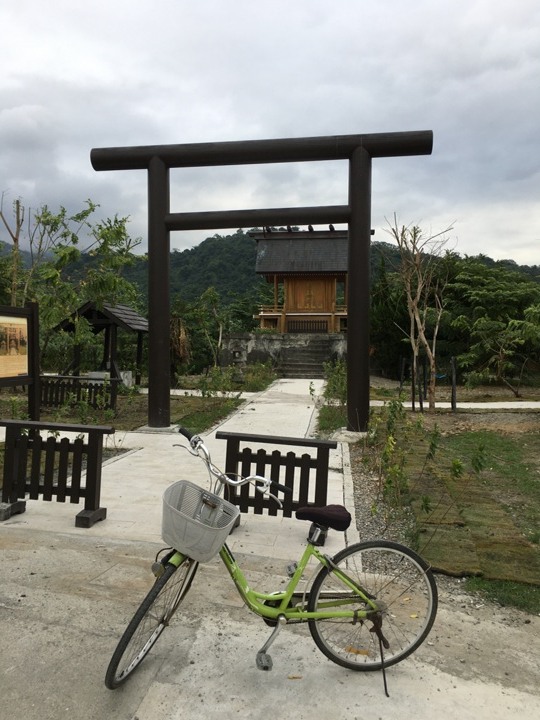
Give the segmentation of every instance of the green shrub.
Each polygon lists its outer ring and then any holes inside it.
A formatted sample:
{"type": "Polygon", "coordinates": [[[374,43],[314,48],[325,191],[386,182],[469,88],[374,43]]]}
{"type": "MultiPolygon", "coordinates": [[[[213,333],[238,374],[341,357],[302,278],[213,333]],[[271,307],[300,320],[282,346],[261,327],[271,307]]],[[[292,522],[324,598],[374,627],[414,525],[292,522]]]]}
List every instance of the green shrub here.
{"type": "Polygon", "coordinates": [[[243,380],[242,389],[247,392],[259,392],[267,388],[270,384],[276,380],[277,376],[270,362],[265,363],[257,363],[247,366],[243,372],[243,380]]]}
{"type": "Polygon", "coordinates": [[[336,361],[330,361],[323,364],[323,368],[326,381],[323,393],[325,400],[330,401],[337,401],[340,405],[345,406],[347,402],[347,368],[346,363],[341,359],[336,361]]]}

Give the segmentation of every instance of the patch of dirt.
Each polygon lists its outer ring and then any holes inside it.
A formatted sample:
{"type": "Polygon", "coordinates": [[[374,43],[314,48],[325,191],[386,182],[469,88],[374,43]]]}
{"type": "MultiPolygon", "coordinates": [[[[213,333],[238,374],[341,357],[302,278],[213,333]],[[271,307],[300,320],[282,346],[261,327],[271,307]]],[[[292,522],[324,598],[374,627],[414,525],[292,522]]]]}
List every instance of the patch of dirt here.
{"type": "MultiPolygon", "coordinates": [[[[457,402],[501,402],[540,401],[540,387],[530,386],[521,387],[517,397],[508,387],[493,385],[481,385],[476,387],[458,386],[456,390],[456,396],[457,402]]],[[[397,399],[401,385],[398,380],[391,379],[374,376],[370,376],[370,387],[375,390],[393,391],[397,399]]],[[[439,382],[436,387],[436,401],[450,401],[452,389],[450,384],[445,382],[439,382]]],[[[402,388],[402,396],[405,401],[410,400],[410,385],[405,384],[402,388]]]]}
{"type": "Polygon", "coordinates": [[[474,431],[487,430],[491,431],[496,430],[504,434],[511,434],[533,432],[540,430],[540,410],[522,411],[517,410],[484,412],[480,411],[458,411],[454,413],[450,411],[425,412],[422,416],[426,427],[431,428],[436,424],[443,433],[470,432],[474,431]]]}

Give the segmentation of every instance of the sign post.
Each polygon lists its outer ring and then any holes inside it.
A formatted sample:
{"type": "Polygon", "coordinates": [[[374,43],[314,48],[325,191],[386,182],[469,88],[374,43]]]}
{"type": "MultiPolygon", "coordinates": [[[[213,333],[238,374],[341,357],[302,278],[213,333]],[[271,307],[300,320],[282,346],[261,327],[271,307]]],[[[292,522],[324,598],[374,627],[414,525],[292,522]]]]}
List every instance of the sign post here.
{"type": "Polygon", "coordinates": [[[39,328],[38,307],[36,303],[31,303],[22,309],[9,306],[0,306],[0,387],[11,386],[28,386],[28,413],[31,420],[39,420],[40,404],[39,381],[39,328]]]}

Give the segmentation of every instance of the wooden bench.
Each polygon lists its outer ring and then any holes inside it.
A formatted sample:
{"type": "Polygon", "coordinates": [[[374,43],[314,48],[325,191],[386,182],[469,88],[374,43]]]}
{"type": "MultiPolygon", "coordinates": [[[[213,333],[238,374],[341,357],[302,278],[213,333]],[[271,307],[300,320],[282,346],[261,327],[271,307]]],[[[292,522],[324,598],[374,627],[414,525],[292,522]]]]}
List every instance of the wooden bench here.
{"type": "Polygon", "coordinates": [[[3,480],[0,510],[0,520],[5,520],[15,514],[25,512],[27,495],[30,500],[40,498],[49,502],[55,498],[59,502],[79,503],[84,497],[84,509],[77,514],[75,521],[77,527],[90,528],[96,521],[106,518],[106,508],[100,507],[103,435],[114,433],[114,428],[106,426],[69,425],[31,421],[0,420],[0,426],[6,427],[3,480]],[[77,433],[77,438],[59,437],[62,432],[77,433]],[[48,437],[42,437],[41,432],[49,433],[48,437]]]}

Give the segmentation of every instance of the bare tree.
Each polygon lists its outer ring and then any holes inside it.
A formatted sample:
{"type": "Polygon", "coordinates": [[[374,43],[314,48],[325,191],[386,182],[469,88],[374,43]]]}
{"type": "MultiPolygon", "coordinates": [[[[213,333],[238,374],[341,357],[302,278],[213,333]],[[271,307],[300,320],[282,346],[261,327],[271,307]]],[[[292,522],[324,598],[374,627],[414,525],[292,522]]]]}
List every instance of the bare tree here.
{"type": "Polygon", "coordinates": [[[435,409],[436,367],[436,354],[437,338],[444,309],[444,292],[448,279],[442,258],[449,253],[444,251],[449,239],[445,236],[452,228],[450,227],[443,231],[426,237],[418,226],[398,226],[395,215],[393,224],[389,224],[388,231],[397,243],[401,259],[400,272],[406,296],[409,319],[409,329],[407,333],[411,346],[413,359],[412,368],[413,384],[418,372],[418,359],[421,349],[425,353],[429,366],[428,397],[428,405],[430,409],[435,409]]]}
{"type": "Polygon", "coordinates": [[[8,233],[13,244],[12,251],[11,289],[10,296],[10,302],[11,306],[16,306],[17,302],[19,278],[20,254],[20,238],[25,216],[25,211],[24,207],[21,203],[20,199],[16,199],[13,204],[14,224],[12,227],[9,223],[4,212],[4,193],[2,193],[0,204],[0,218],[8,233]]]}

